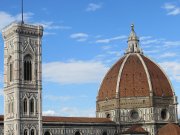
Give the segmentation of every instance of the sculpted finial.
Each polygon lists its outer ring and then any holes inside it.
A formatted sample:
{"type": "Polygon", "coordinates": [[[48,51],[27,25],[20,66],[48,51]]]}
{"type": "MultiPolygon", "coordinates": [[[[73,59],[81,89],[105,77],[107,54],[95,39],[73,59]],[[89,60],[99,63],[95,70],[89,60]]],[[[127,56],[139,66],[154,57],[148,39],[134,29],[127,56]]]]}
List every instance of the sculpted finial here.
{"type": "Polygon", "coordinates": [[[134,24],[131,24],[131,30],[134,31],[134,24]]]}

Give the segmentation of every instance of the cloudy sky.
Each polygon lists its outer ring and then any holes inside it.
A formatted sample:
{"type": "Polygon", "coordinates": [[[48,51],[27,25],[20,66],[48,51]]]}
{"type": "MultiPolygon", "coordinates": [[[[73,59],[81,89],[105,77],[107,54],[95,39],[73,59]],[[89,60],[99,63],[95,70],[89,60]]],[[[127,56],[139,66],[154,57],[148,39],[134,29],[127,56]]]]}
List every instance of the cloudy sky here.
{"type": "MultiPolygon", "coordinates": [[[[160,64],[167,73],[171,80],[177,96],[179,96],[179,102],[180,100],[180,0],[112,0],[44,0],[37,0],[24,0],[24,13],[25,23],[40,24],[44,26],[43,47],[43,114],[46,115],[73,116],[95,116],[95,110],[96,98],[99,86],[103,77],[107,71],[119,58],[123,56],[124,52],[127,47],[127,38],[130,32],[130,25],[134,23],[136,32],[140,38],[140,43],[145,55],[149,56],[154,61],[160,64]]],[[[0,9],[0,31],[5,26],[14,21],[20,21],[20,16],[21,6],[20,0],[1,0],[0,9]]],[[[3,40],[1,35],[0,38],[0,114],[3,114],[3,40]]]]}

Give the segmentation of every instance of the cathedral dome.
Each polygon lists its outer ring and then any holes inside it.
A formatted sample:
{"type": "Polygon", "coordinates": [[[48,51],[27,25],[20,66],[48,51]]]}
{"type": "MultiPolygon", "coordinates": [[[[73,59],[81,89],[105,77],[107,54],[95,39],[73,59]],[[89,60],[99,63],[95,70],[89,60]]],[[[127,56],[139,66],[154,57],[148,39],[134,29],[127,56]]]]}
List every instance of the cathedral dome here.
{"type": "Polygon", "coordinates": [[[147,57],[143,55],[142,51],[139,46],[139,41],[134,31],[134,26],[132,26],[132,30],[130,35],[128,39],[128,48],[125,55],[116,62],[110,69],[105,76],[100,87],[99,92],[97,98],[98,101],[103,101],[109,99],[114,99],[120,97],[124,98],[127,97],[147,97],[151,96],[158,97],[173,97],[174,95],[173,88],[172,88],[169,80],[161,68],[155,63],[147,57]]]}

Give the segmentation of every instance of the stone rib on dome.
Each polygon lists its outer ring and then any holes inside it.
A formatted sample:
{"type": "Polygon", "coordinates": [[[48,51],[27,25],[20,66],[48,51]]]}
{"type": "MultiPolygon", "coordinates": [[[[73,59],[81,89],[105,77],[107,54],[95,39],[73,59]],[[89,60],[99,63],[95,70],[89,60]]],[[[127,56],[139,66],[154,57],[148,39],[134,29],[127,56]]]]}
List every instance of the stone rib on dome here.
{"type": "Polygon", "coordinates": [[[123,62],[124,58],[124,57],[122,58],[114,64],[110,70],[108,71],[101,84],[98,96],[98,100],[105,100],[107,96],[109,100],[110,99],[117,97],[116,96],[116,87],[118,75],[119,70],[123,62]]]}
{"type": "Polygon", "coordinates": [[[99,93],[97,99],[99,101],[103,101],[103,100],[116,98],[117,91],[116,88],[119,84],[118,91],[118,97],[145,97],[150,96],[151,91],[148,83],[150,82],[150,84],[152,87],[153,96],[162,97],[172,97],[173,95],[173,91],[170,83],[168,79],[161,69],[153,62],[148,58],[141,54],[137,53],[131,53],[120,59],[108,72],[104,78],[104,79],[99,90],[99,93]],[[119,77],[120,77],[120,81],[118,83],[118,77],[120,70],[120,68],[122,68],[122,72],[119,77]],[[150,77],[148,78],[145,68],[143,65],[143,62],[147,68],[147,71],[150,77]],[[122,64],[125,59],[124,65],[122,64]],[[127,59],[125,58],[128,57],[127,59]]]}

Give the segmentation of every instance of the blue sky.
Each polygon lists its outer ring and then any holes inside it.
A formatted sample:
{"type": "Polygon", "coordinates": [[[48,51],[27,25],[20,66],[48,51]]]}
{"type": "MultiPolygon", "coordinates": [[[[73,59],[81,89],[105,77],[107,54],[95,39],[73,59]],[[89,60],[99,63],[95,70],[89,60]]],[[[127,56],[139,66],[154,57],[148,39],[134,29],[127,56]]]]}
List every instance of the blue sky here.
{"type": "MultiPolygon", "coordinates": [[[[43,48],[43,114],[46,115],[73,116],[95,116],[95,110],[96,98],[101,81],[108,69],[123,55],[125,50],[127,47],[127,38],[130,32],[130,25],[134,23],[136,32],[140,39],[140,43],[145,55],[149,57],[154,61],[161,65],[167,73],[171,80],[177,96],[179,96],[179,102],[180,100],[180,26],[180,0],[112,0],[46,0],[47,1],[39,0],[32,0],[30,1],[24,0],[24,15],[26,23],[39,24],[44,25],[43,48]]],[[[2,0],[0,6],[0,29],[9,24],[10,22],[20,20],[21,5],[20,0],[2,0]]],[[[0,114],[3,114],[3,41],[1,35],[0,40],[0,114]]]]}

